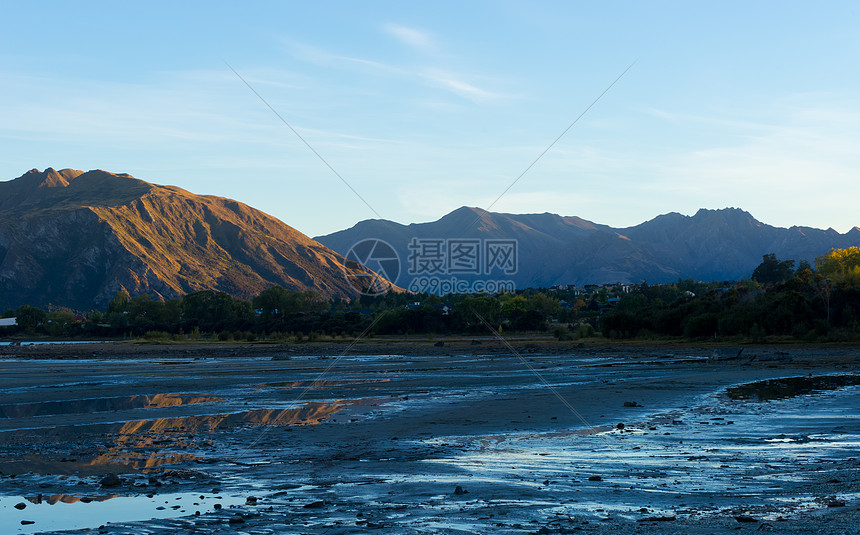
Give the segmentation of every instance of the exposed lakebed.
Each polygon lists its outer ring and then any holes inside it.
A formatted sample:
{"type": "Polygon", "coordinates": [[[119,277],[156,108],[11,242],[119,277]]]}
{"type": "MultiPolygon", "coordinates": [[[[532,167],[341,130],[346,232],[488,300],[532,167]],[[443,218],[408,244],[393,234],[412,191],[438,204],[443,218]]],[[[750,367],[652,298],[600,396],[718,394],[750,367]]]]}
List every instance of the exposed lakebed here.
{"type": "Polygon", "coordinates": [[[860,388],[856,380],[857,352],[798,350],[785,358],[763,348],[756,359],[723,359],[712,351],[576,349],[560,354],[479,354],[314,356],[290,353],[274,360],[247,349],[248,353],[216,358],[203,352],[184,358],[54,360],[17,358],[0,361],[0,526],[5,534],[100,527],[104,533],[168,533],[197,527],[206,532],[234,533],[238,524],[257,533],[421,533],[622,531],[635,529],[716,532],[737,527],[799,529],[811,522],[837,526],[856,511],[860,462],[860,388]],[[105,475],[116,473],[120,480],[104,486],[105,475]]]}

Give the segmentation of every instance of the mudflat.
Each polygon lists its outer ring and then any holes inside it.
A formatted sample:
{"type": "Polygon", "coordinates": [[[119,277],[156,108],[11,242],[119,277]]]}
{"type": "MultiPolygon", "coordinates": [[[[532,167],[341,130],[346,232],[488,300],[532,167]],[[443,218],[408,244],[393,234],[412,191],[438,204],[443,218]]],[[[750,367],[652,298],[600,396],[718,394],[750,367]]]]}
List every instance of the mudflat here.
{"type": "Polygon", "coordinates": [[[507,347],[489,339],[475,342],[327,344],[298,346],[215,344],[145,345],[126,343],[0,346],[0,533],[29,533],[74,530],[83,533],[514,533],[735,533],[739,531],[794,533],[857,533],[860,475],[860,349],[848,347],[623,347],[523,344],[507,347]]]}

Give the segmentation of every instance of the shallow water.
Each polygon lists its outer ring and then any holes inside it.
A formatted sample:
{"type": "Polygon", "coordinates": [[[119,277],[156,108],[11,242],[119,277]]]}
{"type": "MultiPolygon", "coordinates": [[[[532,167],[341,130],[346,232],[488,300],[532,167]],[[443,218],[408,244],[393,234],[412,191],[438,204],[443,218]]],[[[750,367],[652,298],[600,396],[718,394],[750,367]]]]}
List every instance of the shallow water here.
{"type": "MultiPolygon", "coordinates": [[[[837,462],[860,452],[860,387],[850,387],[839,390],[763,404],[726,401],[721,393],[703,396],[695,407],[666,414],[657,414],[645,421],[628,423],[625,427],[591,435],[525,433],[483,440],[471,436],[471,446],[461,455],[431,461],[459,467],[473,485],[507,488],[511,499],[522,493],[522,487],[544,487],[558,505],[546,508],[544,514],[586,515],[599,516],[612,513],[631,518],[641,517],[640,509],[671,516],[694,515],[707,511],[738,509],[772,520],[806,507],[817,498],[808,495],[803,484],[814,481],[816,466],[829,461],[837,462]],[[588,481],[590,476],[601,476],[601,481],[588,481]]],[[[433,440],[456,441],[461,437],[446,437],[433,440]]]]}
{"type": "MultiPolygon", "coordinates": [[[[857,497],[827,483],[839,469],[859,469],[855,457],[860,449],[860,386],[841,385],[833,390],[814,389],[789,398],[762,402],[728,396],[733,389],[808,375],[808,370],[718,366],[697,355],[622,355],[554,357],[527,354],[528,367],[516,357],[357,356],[338,360],[299,357],[282,361],[243,358],[175,361],[70,362],[42,361],[28,363],[0,361],[0,392],[4,393],[0,448],[7,461],[26,454],[45,475],[116,468],[158,476],[178,469],[189,477],[165,477],[162,492],[186,499],[216,485],[232,496],[260,495],[275,512],[261,512],[260,525],[300,524],[304,533],[324,533],[357,526],[385,533],[535,531],[550,520],[669,517],[698,518],[710,515],[743,514],[769,520],[827,507],[827,500],[853,500],[857,497]],[[546,388],[548,383],[573,410],[546,388]],[[527,368],[538,370],[545,384],[527,368]]],[[[153,534],[180,529],[163,523],[170,514],[191,526],[199,525],[188,506],[168,511],[123,487],[124,497],[56,504],[54,529],[71,529],[82,515],[93,523],[142,521],[153,534]]],[[[0,480],[0,512],[38,491],[80,496],[79,489],[99,490],[92,479],[28,474],[0,480]]],[[[24,519],[16,509],[0,518],[24,519]]],[[[153,491],[144,481],[140,494],[153,491]]]]}
{"type": "Polygon", "coordinates": [[[151,496],[84,495],[24,496],[0,496],[0,526],[5,526],[2,533],[36,533],[50,531],[95,528],[108,524],[126,523],[144,520],[163,519],[189,516],[198,512],[202,515],[216,512],[215,505],[228,509],[245,503],[246,498],[233,495],[190,493],[168,493],[151,496]],[[19,510],[13,506],[24,503],[25,508],[19,510]],[[34,523],[22,525],[21,521],[34,523]]]}

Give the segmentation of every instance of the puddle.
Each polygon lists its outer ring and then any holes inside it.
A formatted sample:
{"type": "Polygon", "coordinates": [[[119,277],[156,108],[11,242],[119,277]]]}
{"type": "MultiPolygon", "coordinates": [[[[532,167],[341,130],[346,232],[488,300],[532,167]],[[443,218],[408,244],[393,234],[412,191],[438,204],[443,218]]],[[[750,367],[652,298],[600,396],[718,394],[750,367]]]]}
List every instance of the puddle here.
{"type": "Polygon", "coordinates": [[[773,379],[735,386],[725,390],[731,400],[749,400],[761,402],[786,399],[822,391],[834,390],[848,386],[860,385],[860,375],[849,374],[842,375],[814,376],[804,376],[773,379]]]}
{"type": "Polygon", "coordinates": [[[217,503],[224,509],[245,504],[245,497],[195,493],[166,493],[149,496],[77,495],[0,496],[0,517],[5,525],[3,533],[16,533],[27,534],[53,531],[95,528],[110,523],[121,523],[181,517],[215,512],[217,503]],[[24,504],[24,509],[15,508],[19,504],[24,504]],[[21,525],[21,521],[34,523],[21,525]]]}
{"type": "Polygon", "coordinates": [[[69,414],[85,414],[126,410],[168,407],[223,401],[223,399],[215,397],[210,394],[184,394],[164,393],[166,394],[143,395],[103,398],[77,399],[32,403],[6,404],[0,405],[0,418],[23,418],[69,414]]]}

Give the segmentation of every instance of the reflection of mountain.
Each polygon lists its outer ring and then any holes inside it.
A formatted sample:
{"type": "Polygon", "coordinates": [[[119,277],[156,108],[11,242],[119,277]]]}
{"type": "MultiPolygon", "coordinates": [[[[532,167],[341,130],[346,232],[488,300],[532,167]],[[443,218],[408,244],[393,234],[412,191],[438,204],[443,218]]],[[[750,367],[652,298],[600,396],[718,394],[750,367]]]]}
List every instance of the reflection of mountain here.
{"type": "Polygon", "coordinates": [[[104,308],[118,290],[124,289],[133,295],[148,293],[157,298],[174,298],[193,291],[206,290],[224,291],[242,299],[251,297],[276,284],[297,291],[314,290],[326,297],[358,295],[343,273],[365,273],[358,264],[348,260],[273,217],[234,200],[190,193],[177,187],[154,185],[127,175],[102,171],[48,170],[41,172],[35,169],[12,181],[0,182],[0,311],[25,304],[42,306],[51,303],[87,310],[96,307],[104,308]]]}
{"type": "MultiPolygon", "coordinates": [[[[42,436],[48,442],[79,440],[82,436],[99,437],[98,442],[106,445],[94,458],[85,453],[78,453],[81,457],[47,457],[42,453],[19,456],[11,462],[31,469],[37,465],[42,473],[85,474],[103,474],[126,469],[152,469],[162,466],[203,460],[217,438],[217,433],[253,426],[287,426],[319,424],[339,412],[349,407],[374,406],[388,398],[369,397],[328,402],[308,402],[298,407],[283,409],[263,408],[233,413],[203,414],[109,422],[75,423],[80,418],[70,414],[65,424],[61,421],[67,413],[60,410],[52,414],[57,417],[51,420],[46,411],[58,408],[64,402],[47,402],[43,404],[26,404],[46,418],[34,426],[28,415],[17,415],[9,422],[11,429],[0,432],[0,440],[13,442],[22,436],[32,441],[35,436],[42,436]]],[[[123,398],[101,398],[121,403],[126,409],[131,402],[139,413],[147,414],[152,407],[165,407],[173,414],[182,410],[181,405],[190,405],[185,411],[200,411],[212,408],[199,404],[211,401],[224,401],[205,394],[161,394],[146,396],[131,396],[123,398]]],[[[285,383],[275,388],[321,387],[329,381],[298,381],[285,383]]],[[[85,409],[91,400],[78,400],[80,404],[74,407],[75,411],[85,409]]],[[[116,414],[103,417],[107,419],[120,417],[116,414]]]]}
{"type": "Polygon", "coordinates": [[[0,418],[21,418],[65,414],[85,414],[145,408],[152,408],[171,407],[218,401],[222,398],[211,397],[207,394],[167,394],[142,395],[108,398],[98,398],[4,405],[0,405],[0,418]]]}
{"type": "Polygon", "coordinates": [[[244,425],[302,425],[319,423],[343,408],[348,402],[325,403],[321,402],[312,402],[295,409],[260,409],[240,413],[163,418],[148,420],[127,421],[116,433],[120,438],[148,433],[167,434],[177,433],[184,434],[213,431],[219,429],[238,427],[244,425]]]}
{"type": "Polygon", "coordinates": [[[46,496],[39,494],[40,495],[25,498],[33,504],[41,504],[45,503],[51,505],[59,503],[64,503],[69,504],[81,502],[81,503],[102,502],[115,498],[115,495],[95,496],[70,495],[66,494],[59,494],[46,496]]]}
{"type": "Polygon", "coordinates": [[[295,425],[316,425],[351,404],[361,404],[362,400],[352,401],[340,401],[332,403],[312,402],[297,408],[287,409],[260,409],[230,414],[201,415],[129,421],[122,425],[113,435],[117,444],[89,462],[90,466],[109,464],[119,464],[136,469],[150,468],[192,460],[201,459],[199,455],[178,452],[199,446],[200,434],[245,426],[276,425],[280,426],[295,425]]]}

